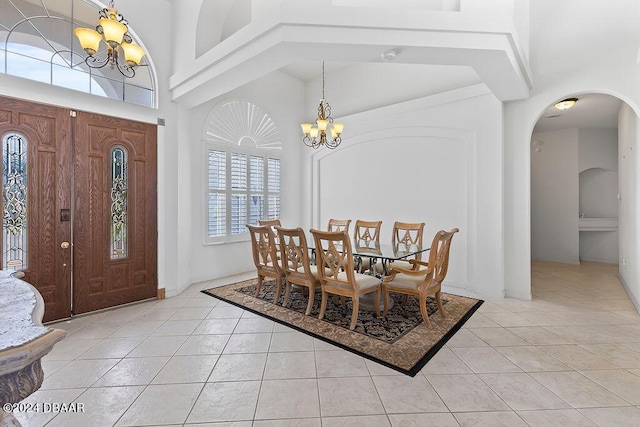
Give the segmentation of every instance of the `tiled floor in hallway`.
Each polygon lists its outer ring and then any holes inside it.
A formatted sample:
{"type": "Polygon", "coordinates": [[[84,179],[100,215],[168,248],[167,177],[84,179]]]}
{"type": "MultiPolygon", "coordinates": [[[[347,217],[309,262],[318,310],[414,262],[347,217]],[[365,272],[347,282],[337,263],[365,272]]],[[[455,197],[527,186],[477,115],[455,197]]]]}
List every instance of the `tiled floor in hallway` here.
{"type": "MultiPolygon", "coordinates": [[[[219,281],[192,286],[180,296],[157,302],[149,302],[78,318],[54,325],[69,333],[43,361],[46,378],[41,389],[28,398],[29,402],[83,403],[85,413],[17,413],[24,426],[217,426],[459,426],[476,425],[499,426],[640,426],[640,319],[616,277],[617,266],[588,264],[580,266],[535,263],[533,267],[535,298],[531,301],[505,300],[487,302],[414,379],[200,293],[200,289],[224,283],[219,281]]],[[[254,274],[227,279],[236,281],[254,274]]]]}

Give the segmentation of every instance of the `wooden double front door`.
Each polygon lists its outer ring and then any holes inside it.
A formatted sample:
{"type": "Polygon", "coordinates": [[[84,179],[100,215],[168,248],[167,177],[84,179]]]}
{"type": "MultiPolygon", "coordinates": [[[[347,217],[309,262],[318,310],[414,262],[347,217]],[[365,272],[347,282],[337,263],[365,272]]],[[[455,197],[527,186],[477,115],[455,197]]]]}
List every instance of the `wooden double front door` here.
{"type": "Polygon", "coordinates": [[[0,97],[0,136],[2,143],[2,186],[3,192],[2,215],[2,268],[20,270],[25,274],[23,279],[38,289],[45,302],[44,322],[157,296],[156,126],[148,124],[0,97]]]}

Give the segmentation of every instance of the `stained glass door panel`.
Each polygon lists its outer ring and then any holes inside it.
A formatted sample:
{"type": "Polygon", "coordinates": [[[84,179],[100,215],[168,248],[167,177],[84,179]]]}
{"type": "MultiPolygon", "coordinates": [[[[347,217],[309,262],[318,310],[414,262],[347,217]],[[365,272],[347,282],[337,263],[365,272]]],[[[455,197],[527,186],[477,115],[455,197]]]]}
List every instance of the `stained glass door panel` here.
{"type": "Polygon", "coordinates": [[[75,254],[74,279],[74,301],[75,313],[82,313],[157,296],[157,265],[156,126],[132,121],[82,112],[78,112],[75,122],[75,133],[77,142],[75,146],[75,167],[74,244],[75,254]]]}
{"type": "Polygon", "coordinates": [[[71,208],[71,157],[70,118],[68,110],[7,98],[0,97],[0,140],[2,144],[3,167],[2,180],[3,199],[2,204],[2,268],[24,271],[24,279],[38,289],[45,302],[44,321],[69,317],[71,313],[71,272],[72,249],[70,243],[67,248],[61,248],[61,242],[71,242],[71,222],[62,220],[60,211],[71,208]]]}

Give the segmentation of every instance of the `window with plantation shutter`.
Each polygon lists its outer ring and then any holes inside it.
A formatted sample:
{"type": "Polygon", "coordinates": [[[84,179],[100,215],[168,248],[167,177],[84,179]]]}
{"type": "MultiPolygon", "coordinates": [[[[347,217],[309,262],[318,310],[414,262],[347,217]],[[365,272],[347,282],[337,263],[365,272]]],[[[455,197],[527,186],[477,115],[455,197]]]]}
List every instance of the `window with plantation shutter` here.
{"type": "Polygon", "coordinates": [[[268,171],[267,175],[268,179],[268,194],[267,219],[280,219],[280,159],[270,157],[268,160],[268,171]]]}
{"type": "Polygon", "coordinates": [[[260,219],[276,219],[280,218],[281,194],[281,162],[280,155],[281,141],[278,130],[272,120],[259,106],[246,101],[232,100],[220,103],[212,109],[206,121],[203,136],[206,149],[207,196],[206,203],[206,243],[216,243],[249,240],[246,224],[257,225],[260,219]]]}
{"type": "Polygon", "coordinates": [[[226,183],[226,152],[212,149],[208,151],[208,238],[217,238],[226,235],[226,190],[227,192],[226,183]]]}
{"type": "Polygon", "coordinates": [[[280,218],[280,159],[270,154],[257,153],[256,150],[243,149],[238,147],[228,148],[209,144],[207,150],[208,198],[207,213],[208,226],[207,242],[212,243],[248,239],[246,224],[257,225],[259,220],[280,218]]]}

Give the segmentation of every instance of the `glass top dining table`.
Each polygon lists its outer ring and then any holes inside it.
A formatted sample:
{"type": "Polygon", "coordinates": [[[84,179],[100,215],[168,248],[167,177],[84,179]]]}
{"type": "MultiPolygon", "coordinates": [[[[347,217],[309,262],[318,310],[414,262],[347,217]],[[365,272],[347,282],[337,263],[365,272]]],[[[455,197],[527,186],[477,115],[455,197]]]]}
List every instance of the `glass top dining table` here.
{"type": "MultiPolygon", "coordinates": [[[[424,252],[429,251],[430,247],[423,247],[416,244],[406,244],[401,242],[394,244],[382,244],[373,240],[353,239],[351,242],[352,252],[354,256],[368,257],[374,259],[379,259],[385,262],[389,262],[402,259],[408,257],[424,252]]],[[[309,249],[315,250],[315,242],[312,234],[307,233],[306,238],[309,249]]]]}

